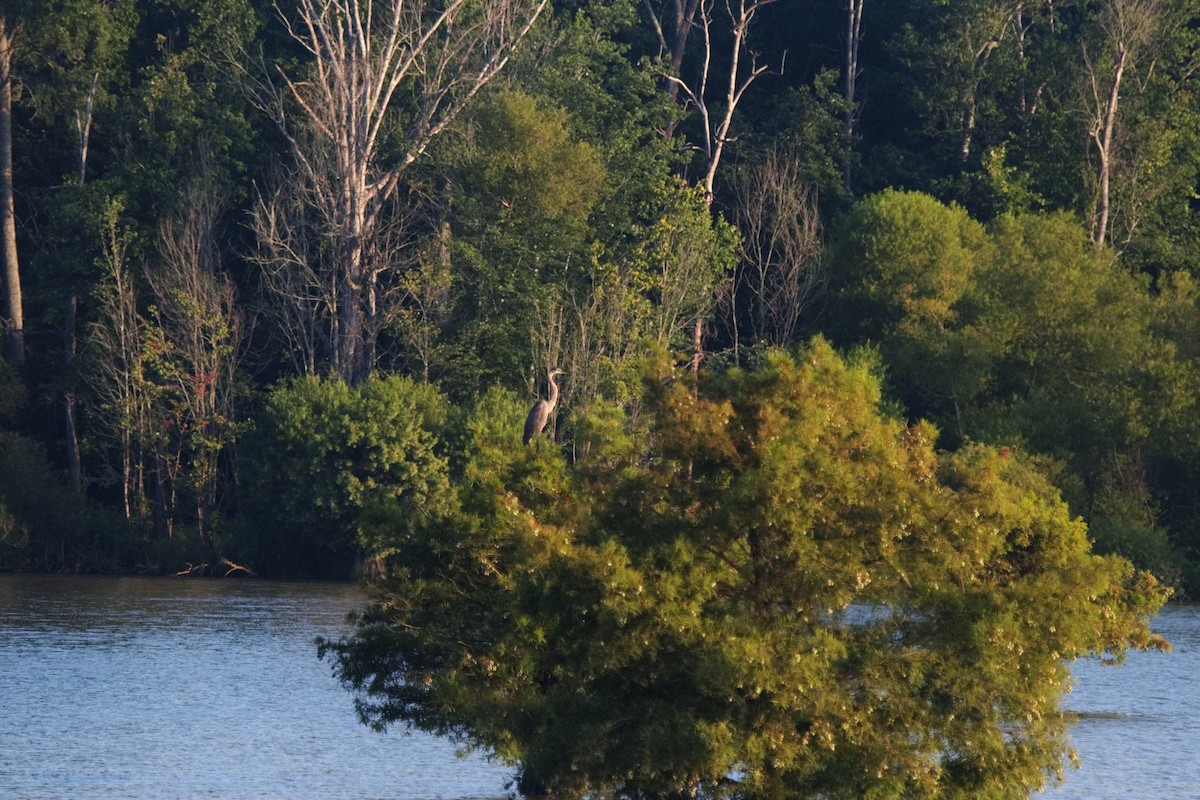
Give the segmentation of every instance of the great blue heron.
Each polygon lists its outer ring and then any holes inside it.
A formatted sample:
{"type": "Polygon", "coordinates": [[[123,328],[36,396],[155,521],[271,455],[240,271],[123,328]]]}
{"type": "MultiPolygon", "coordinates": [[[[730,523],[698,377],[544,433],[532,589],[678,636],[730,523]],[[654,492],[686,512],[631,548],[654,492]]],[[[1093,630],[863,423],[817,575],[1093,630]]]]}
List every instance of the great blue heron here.
{"type": "Polygon", "coordinates": [[[533,437],[541,433],[545,428],[557,404],[559,396],[559,388],[555,380],[556,376],[563,374],[563,370],[555,368],[548,372],[549,396],[545,399],[541,399],[534,405],[526,419],[523,438],[523,443],[528,444],[533,437]]]}

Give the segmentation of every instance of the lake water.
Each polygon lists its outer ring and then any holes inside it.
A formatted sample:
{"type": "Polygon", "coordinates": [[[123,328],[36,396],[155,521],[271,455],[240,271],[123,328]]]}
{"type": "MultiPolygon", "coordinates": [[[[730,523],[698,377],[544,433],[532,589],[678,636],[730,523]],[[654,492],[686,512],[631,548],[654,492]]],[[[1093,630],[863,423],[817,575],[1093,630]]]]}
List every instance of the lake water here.
{"type": "MultiPolygon", "coordinates": [[[[344,615],[363,600],[354,587],[332,584],[0,575],[0,799],[49,800],[60,798],[231,798],[427,800],[504,797],[512,771],[476,757],[458,758],[449,742],[402,732],[374,734],[357,722],[349,695],[331,678],[328,664],[316,660],[312,639],[345,632],[344,615]]],[[[1200,699],[1193,683],[1200,674],[1200,608],[1175,604],[1158,616],[1154,626],[1176,646],[1172,654],[1134,653],[1124,667],[1104,668],[1091,661],[1075,664],[1076,686],[1065,705],[1081,715],[1073,737],[1084,766],[1068,770],[1066,783],[1040,796],[1060,800],[1200,797],[1200,699]]]]}
{"type": "Polygon", "coordinates": [[[375,734],[357,722],[350,697],[331,676],[329,665],[316,659],[313,638],[344,633],[346,613],[364,600],[359,592],[347,585],[177,579],[133,579],[0,575],[0,798],[16,800],[174,798],[316,800],[426,800],[504,797],[511,771],[478,758],[458,759],[451,743],[402,731],[375,734]]]}
{"type": "Polygon", "coordinates": [[[1170,653],[1130,652],[1124,665],[1106,668],[1094,660],[1080,661],[1073,665],[1075,688],[1064,700],[1063,707],[1080,715],[1071,737],[1083,765],[1077,770],[1067,767],[1064,784],[1037,797],[1059,800],[1136,800],[1160,798],[1175,800],[1200,800],[1200,666],[1200,605],[1170,604],[1153,620],[1153,629],[1167,638],[1174,648],[1170,653]]]}

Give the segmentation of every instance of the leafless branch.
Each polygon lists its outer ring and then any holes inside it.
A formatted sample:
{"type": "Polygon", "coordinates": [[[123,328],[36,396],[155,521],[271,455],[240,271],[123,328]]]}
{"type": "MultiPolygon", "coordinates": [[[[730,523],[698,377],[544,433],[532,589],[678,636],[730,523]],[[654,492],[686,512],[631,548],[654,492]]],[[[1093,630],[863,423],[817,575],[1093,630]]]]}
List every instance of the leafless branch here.
{"type": "Polygon", "coordinates": [[[393,310],[385,307],[381,279],[388,266],[379,256],[394,256],[396,196],[406,170],[458,116],[476,94],[502,70],[549,4],[549,0],[449,0],[440,6],[423,0],[298,0],[292,15],[276,6],[290,36],[310,56],[306,74],[279,74],[274,81],[250,80],[251,96],[275,121],[288,140],[298,179],[308,185],[294,196],[314,205],[297,207],[294,202],[260,202],[254,224],[268,237],[263,247],[278,269],[299,262],[288,254],[298,250],[284,240],[297,237],[302,224],[317,228],[304,238],[321,241],[321,259],[304,259],[320,288],[317,293],[307,276],[282,284],[274,278],[268,283],[296,296],[316,295],[324,308],[308,313],[310,321],[325,320],[332,368],[351,381],[363,378],[372,365],[375,337],[393,310]],[[410,108],[394,102],[401,90],[417,100],[410,108]],[[285,211],[300,215],[286,224],[278,216],[285,211]]]}
{"type": "Polygon", "coordinates": [[[782,346],[790,342],[804,312],[818,292],[825,279],[821,256],[821,228],[814,189],[803,178],[796,160],[774,149],[757,161],[737,171],[732,183],[734,199],[733,216],[743,238],[742,264],[733,291],[746,296],[751,332],[756,341],[782,346]]]}
{"type": "Polygon", "coordinates": [[[747,90],[759,76],[769,71],[769,67],[759,62],[759,55],[749,49],[748,39],[753,21],[760,10],[777,0],[724,0],[723,5],[727,16],[731,38],[730,51],[730,64],[723,93],[715,110],[709,95],[709,83],[712,76],[714,49],[714,0],[708,0],[699,4],[699,27],[704,37],[704,51],[698,75],[694,81],[689,81],[676,74],[664,74],[665,79],[683,93],[701,118],[703,142],[701,148],[706,160],[704,180],[706,196],[711,201],[716,174],[726,145],[733,140],[731,130],[737,107],[747,90]]]}

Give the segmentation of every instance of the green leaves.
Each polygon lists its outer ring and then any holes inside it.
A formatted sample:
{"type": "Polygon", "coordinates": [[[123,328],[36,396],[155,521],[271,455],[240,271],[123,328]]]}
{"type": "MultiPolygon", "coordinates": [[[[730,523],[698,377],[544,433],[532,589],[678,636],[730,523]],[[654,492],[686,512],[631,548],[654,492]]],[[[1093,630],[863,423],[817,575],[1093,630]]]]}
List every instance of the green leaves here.
{"type": "Polygon", "coordinates": [[[353,388],[338,380],[302,379],[271,394],[247,445],[251,505],[257,511],[243,540],[246,556],[272,575],[317,574],[342,577],[350,572],[357,558],[383,559],[398,546],[395,540],[424,527],[423,517],[440,513],[443,505],[450,502],[448,463],[440,447],[450,412],[446,401],[432,388],[401,377],[373,378],[353,388]]]}
{"type": "Polygon", "coordinates": [[[481,107],[476,116],[478,155],[470,174],[478,178],[480,193],[518,218],[581,229],[602,192],[605,175],[598,153],[591,144],[571,138],[566,110],[558,108],[540,108],[532,96],[516,92],[503,92],[481,107]]]}
{"type": "Polygon", "coordinates": [[[1064,213],[1002,215],[983,228],[956,206],[945,206],[924,195],[888,191],[860,202],[839,229],[833,273],[838,276],[835,319],[852,320],[838,331],[841,344],[875,342],[888,369],[889,387],[913,415],[931,417],[943,427],[944,442],[958,444],[972,439],[1027,448],[1062,460],[1060,483],[1078,510],[1096,516],[1106,504],[1105,487],[1123,483],[1129,498],[1148,491],[1138,478],[1129,482],[1107,475],[1129,459],[1142,459],[1159,431],[1189,417],[1184,363],[1176,355],[1180,333],[1190,325],[1190,289],[1186,280],[1168,279],[1155,298],[1145,277],[1130,273],[1111,251],[1096,248],[1076,220],[1064,213]]]}
{"type": "Polygon", "coordinates": [[[934,452],[931,426],[909,426],[880,412],[880,386],[866,365],[848,364],[818,339],[798,359],[774,352],[753,372],[731,371],[694,385],[671,378],[668,363],[647,371],[638,449],[593,447],[570,466],[549,447],[515,448],[519,406],[491,398],[468,424],[470,456],[457,505],[416,535],[399,537],[385,574],[372,583],[376,600],[352,638],[328,647],[367,719],[449,733],[519,765],[521,791],[550,791],[557,796],[646,797],[697,793],[715,797],[1018,797],[1041,785],[1065,754],[1065,724],[1057,706],[1066,675],[1063,660],[1093,652],[1119,655],[1127,646],[1157,646],[1144,623],[1165,595],[1122,560],[1090,555],[1085,531],[1038,470],[1011,452],[976,445],[950,457],[934,452]]]}

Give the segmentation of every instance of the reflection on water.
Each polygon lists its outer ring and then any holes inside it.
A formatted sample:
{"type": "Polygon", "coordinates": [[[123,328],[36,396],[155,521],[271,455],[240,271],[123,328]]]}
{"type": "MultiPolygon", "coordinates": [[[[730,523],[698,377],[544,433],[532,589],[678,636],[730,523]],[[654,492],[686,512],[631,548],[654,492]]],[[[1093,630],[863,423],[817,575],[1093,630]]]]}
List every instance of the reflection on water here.
{"type": "Polygon", "coordinates": [[[1079,770],[1067,768],[1064,783],[1040,796],[1057,800],[1131,800],[1135,798],[1200,798],[1200,762],[1194,757],[1200,744],[1200,694],[1195,683],[1200,675],[1200,606],[1171,604],[1155,618],[1152,628],[1173,644],[1172,653],[1130,653],[1124,666],[1104,667],[1094,660],[1080,661],[1073,665],[1074,691],[1065,698],[1064,706],[1076,716],[1071,738],[1083,764],[1079,770]]]}
{"type": "Polygon", "coordinates": [[[58,798],[333,798],[415,800],[503,797],[512,772],[477,758],[458,759],[449,743],[421,735],[372,733],[357,722],[350,698],[330,676],[329,665],[316,659],[313,638],[344,633],[346,613],[363,600],[355,588],[345,585],[163,579],[129,579],[0,575],[0,798],[51,800],[58,798]]]}
{"type": "MultiPolygon", "coordinates": [[[[330,676],[328,665],[315,659],[314,637],[343,633],[345,614],[363,599],[353,586],[174,579],[128,579],[0,575],[0,799],[53,800],[60,798],[232,798],[425,800],[502,797],[511,771],[475,758],[457,759],[449,743],[421,735],[371,733],[356,721],[349,697],[330,676]]],[[[1123,667],[1107,668],[1089,660],[1074,664],[1076,688],[1064,704],[1077,717],[1072,736],[1084,766],[1067,770],[1065,783],[1041,796],[1055,800],[1128,800],[1132,798],[1200,798],[1200,766],[1194,756],[1200,739],[1200,695],[1193,684],[1200,672],[1200,606],[1172,605],[1153,624],[1175,647],[1173,654],[1133,653],[1123,667]]]]}

